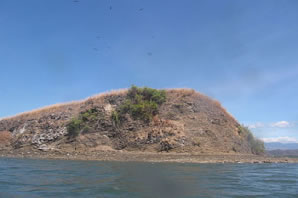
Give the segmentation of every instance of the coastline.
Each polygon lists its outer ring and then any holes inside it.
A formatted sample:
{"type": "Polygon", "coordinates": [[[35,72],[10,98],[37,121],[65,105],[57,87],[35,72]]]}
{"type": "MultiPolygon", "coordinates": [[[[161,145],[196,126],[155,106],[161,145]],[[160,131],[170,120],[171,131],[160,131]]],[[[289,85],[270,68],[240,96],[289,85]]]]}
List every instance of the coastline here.
{"type": "Polygon", "coordinates": [[[152,162],[161,163],[165,162],[184,163],[298,163],[298,158],[278,157],[261,156],[248,154],[229,154],[201,153],[170,153],[163,152],[159,153],[149,152],[116,151],[101,151],[85,153],[79,152],[65,152],[55,151],[51,152],[37,151],[22,151],[0,150],[0,157],[32,159],[49,159],[72,160],[101,161],[107,161],[130,162],[152,162]]]}

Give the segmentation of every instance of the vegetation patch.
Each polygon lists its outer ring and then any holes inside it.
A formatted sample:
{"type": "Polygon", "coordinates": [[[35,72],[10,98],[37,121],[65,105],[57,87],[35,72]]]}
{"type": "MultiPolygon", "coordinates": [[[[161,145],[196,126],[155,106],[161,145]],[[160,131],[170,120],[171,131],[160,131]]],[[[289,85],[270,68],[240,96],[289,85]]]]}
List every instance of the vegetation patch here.
{"type": "Polygon", "coordinates": [[[128,114],[132,116],[133,119],[137,119],[142,120],[146,122],[148,122],[152,120],[153,116],[157,114],[159,106],[166,101],[166,94],[165,90],[159,90],[151,88],[146,87],[140,88],[136,86],[132,86],[128,91],[126,98],[126,99],[112,114],[112,118],[115,123],[120,123],[120,122],[123,118],[124,115],[128,113],[128,114]]]}
{"type": "Polygon", "coordinates": [[[81,132],[88,132],[90,129],[88,125],[89,122],[95,121],[98,116],[98,112],[97,109],[94,108],[80,113],[78,117],[72,119],[67,125],[67,129],[69,138],[74,138],[78,136],[81,132]]]}
{"type": "Polygon", "coordinates": [[[238,126],[238,130],[239,134],[244,136],[247,140],[251,147],[252,153],[259,155],[263,154],[265,153],[265,149],[264,142],[261,140],[253,136],[252,132],[250,131],[248,127],[241,125],[242,126],[238,126]]]}

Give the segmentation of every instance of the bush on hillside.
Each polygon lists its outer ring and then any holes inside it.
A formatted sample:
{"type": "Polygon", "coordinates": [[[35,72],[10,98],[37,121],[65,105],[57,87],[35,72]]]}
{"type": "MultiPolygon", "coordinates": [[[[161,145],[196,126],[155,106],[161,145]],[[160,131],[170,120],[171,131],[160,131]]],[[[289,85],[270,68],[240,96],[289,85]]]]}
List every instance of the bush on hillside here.
{"type": "Polygon", "coordinates": [[[96,120],[98,113],[96,109],[90,109],[84,112],[81,112],[79,116],[75,118],[72,119],[67,125],[68,136],[71,138],[75,138],[76,137],[82,132],[87,132],[90,130],[87,124],[88,122],[96,120]]]}
{"type": "Polygon", "coordinates": [[[71,138],[73,138],[79,135],[80,132],[82,128],[82,124],[83,122],[82,120],[77,118],[73,118],[67,125],[68,136],[71,138]]]}
{"type": "Polygon", "coordinates": [[[242,125],[238,127],[239,131],[239,134],[244,136],[247,140],[250,146],[251,146],[251,150],[253,154],[260,155],[265,153],[265,149],[264,142],[261,140],[253,136],[252,132],[250,131],[248,127],[242,125]]]}
{"type": "Polygon", "coordinates": [[[117,110],[112,113],[112,118],[114,122],[119,123],[119,120],[120,122],[122,116],[127,113],[131,115],[134,119],[139,119],[147,122],[151,121],[152,117],[158,113],[158,107],[163,103],[166,101],[166,92],[163,90],[159,90],[146,87],[142,88],[140,88],[136,86],[132,86],[128,91],[126,100],[117,108],[117,110]]]}
{"type": "Polygon", "coordinates": [[[166,94],[165,90],[159,90],[147,87],[141,88],[138,87],[133,85],[128,91],[128,92],[127,96],[130,101],[135,104],[139,103],[143,101],[150,101],[155,103],[159,105],[166,101],[166,94]]]}

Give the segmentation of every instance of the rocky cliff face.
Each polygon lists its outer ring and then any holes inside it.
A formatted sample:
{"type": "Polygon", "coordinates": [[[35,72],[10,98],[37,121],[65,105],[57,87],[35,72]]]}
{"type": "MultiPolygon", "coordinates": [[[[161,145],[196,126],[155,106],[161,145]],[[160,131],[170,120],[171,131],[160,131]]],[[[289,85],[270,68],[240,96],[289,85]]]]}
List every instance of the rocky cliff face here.
{"type": "Polygon", "coordinates": [[[147,151],[157,152],[161,151],[178,152],[221,153],[252,153],[251,145],[248,141],[246,136],[241,132],[239,123],[221,107],[219,103],[201,94],[189,89],[174,89],[166,91],[166,101],[159,106],[157,111],[149,121],[145,121],[135,118],[126,112],[121,118],[121,123],[116,123],[117,120],[113,119],[113,114],[117,109],[127,98],[127,90],[113,92],[92,97],[83,101],[73,103],[57,105],[26,113],[21,114],[13,117],[0,120],[0,144],[3,148],[10,149],[27,149],[32,150],[37,149],[46,151],[57,150],[82,152],[108,150],[147,151]],[[76,136],[70,136],[69,125],[73,119],[81,116],[84,122],[84,127],[80,128],[76,136]],[[11,137],[5,138],[5,143],[1,143],[1,138],[4,134],[11,137]]]}

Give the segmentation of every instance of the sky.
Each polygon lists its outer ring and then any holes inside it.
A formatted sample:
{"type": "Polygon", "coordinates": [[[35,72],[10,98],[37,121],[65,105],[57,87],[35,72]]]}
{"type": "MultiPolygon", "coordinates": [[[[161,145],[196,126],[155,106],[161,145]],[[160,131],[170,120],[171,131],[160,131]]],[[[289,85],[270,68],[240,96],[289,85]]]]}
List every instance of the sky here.
{"type": "Polygon", "coordinates": [[[147,86],[155,88],[192,88],[217,100],[240,122],[248,126],[256,136],[267,141],[298,142],[298,55],[298,0],[292,0],[179,0],[49,0],[0,0],[0,66],[1,70],[0,85],[1,94],[0,107],[0,117],[5,117],[48,105],[82,99],[101,92],[129,87],[133,84],[139,86],[147,86]]]}

